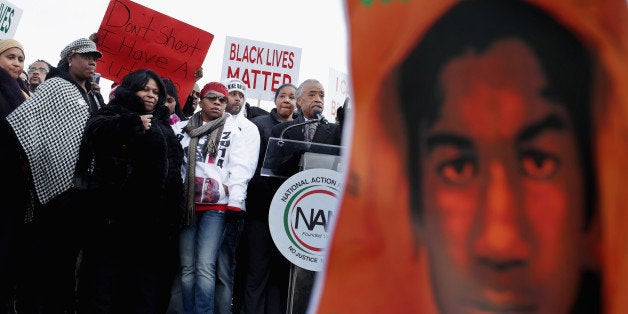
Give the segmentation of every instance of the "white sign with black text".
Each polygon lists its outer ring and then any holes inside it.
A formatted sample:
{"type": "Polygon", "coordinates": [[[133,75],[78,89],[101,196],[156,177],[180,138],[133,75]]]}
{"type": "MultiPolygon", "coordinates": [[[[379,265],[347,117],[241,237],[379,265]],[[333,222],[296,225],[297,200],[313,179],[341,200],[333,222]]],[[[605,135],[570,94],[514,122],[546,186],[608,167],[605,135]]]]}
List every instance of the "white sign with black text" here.
{"type": "Polygon", "coordinates": [[[23,12],[24,11],[13,4],[5,0],[0,0],[0,39],[6,39],[13,38],[17,28],[18,24],[23,12]]]}

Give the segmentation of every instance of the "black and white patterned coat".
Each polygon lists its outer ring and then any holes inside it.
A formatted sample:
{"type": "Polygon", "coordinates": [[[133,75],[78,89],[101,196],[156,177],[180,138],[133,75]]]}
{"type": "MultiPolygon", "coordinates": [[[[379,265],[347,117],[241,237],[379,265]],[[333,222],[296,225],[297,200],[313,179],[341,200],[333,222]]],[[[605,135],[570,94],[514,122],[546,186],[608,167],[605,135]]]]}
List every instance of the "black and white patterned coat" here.
{"type": "Polygon", "coordinates": [[[85,124],[90,115],[90,106],[87,102],[97,103],[96,99],[92,93],[87,94],[74,82],[67,72],[58,71],[54,77],[46,79],[38,88],[38,92],[18,106],[7,118],[27,159],[36,195],[41,204],[45,204],[71,187],[75,166],[78,158],[80,144],[85,124]]]}

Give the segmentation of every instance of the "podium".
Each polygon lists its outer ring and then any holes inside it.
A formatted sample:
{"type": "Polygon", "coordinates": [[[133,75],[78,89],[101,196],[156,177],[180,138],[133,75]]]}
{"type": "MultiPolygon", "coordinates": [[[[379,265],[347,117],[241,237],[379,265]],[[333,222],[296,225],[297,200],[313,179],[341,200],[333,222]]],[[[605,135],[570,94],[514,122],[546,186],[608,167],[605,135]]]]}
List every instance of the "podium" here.
{"type": "Polygon", "coordinates": [[[295,174],[300,171],[315,168],[321,168],[334,170],[340,172],[342,171],[341,158],[341,146],[309,142],[270,137],[261,169],[260,175],[285,179],[295,174]]]}
{"type": "MultiPolygon", "coordinates": [[[[287,184],[290,188],[278,189],[269,210],[269,226],[273,240],[278,249],[291,263],[287,307],[286,312],[290,314],[297,314],[306,313],[310,300],[312,289],[318,273],[324,265],[324,259],[316,252],[325,251],[326,243],[304,243],[308,240],[299,239],[293,225],[289,226],[290,218],[287,216],[295,210],[289,211],[287,205],[278,209],[276,199],[281,196],[294,209],[296,200],[302,200],[308,195],[312,195],[323,186],[322,180],[329,184],[330,191],[321,194],[335,194],[339,196],[340,182],[335,182],[334,176],[315,176],[324,178],[319,182],[313,183],[316,179],[306,176],[313,172],[319,171],[340,177],[339,173],[343,170],[341,159],[342,146],[331,145],[270,137],[260,174],[264,176],[276,178],[287,184]],[[285,245],[279,245],[280,240],[276,239],[287,234],[292,242],[285,245]],[[308,184],[312,184],[315,188],[297,197],[297,190],[308,190],[308,184]],[[307,263],[293,256],[297,255],[308,261],[314,260],[318,263],[307,263]],[[298,251],[299,244],[313,251],[311,253],[301,247],[302,252],[298,251]],[[291,201],[287,200],[292,192],[296,194],[291,201]]],[[[310,229],[305,234],[313,237],[326,238],[327,224],[331,218],[323,214],[335,211],[339,203],[332,203],[326,207],[320,199],[313,201],[315,205],[305,207],[313,209],[309,215],[302,212],[300,217],[305,218],[309,217],[312,221],[301,222],[301,227],[306,224],[310,229]],[[321,230],[319,234],[315,234],[317,230],[321,230]],[[320,210],[315,214],[314,209],[320,210]],[[316,221],[311,217],[318,217],[316,221]],[[332,211],[328,209],[335,206],[332,211]]],[[[299,227],[298,220],[295,226],[299,227]]],[[[326,198],[332,202],[333,199],[326,198]]]]}

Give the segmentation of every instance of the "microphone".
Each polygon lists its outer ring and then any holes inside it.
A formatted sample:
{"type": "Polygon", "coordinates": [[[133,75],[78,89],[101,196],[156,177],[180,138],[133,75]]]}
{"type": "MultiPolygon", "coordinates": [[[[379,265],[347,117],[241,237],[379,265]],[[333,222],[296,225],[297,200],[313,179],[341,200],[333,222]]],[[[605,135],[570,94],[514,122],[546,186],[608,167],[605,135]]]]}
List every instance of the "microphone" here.
{"type": "Polygon", "coordinates": [[[279,139],[283,139],[283,137],[286,131],[290,129],[312,123],[319,122],[319,120],[315,120],[313,119],[301,123],[297,123],[284,128],[280,134],[279,139]]]}
{"type": "Polygon", "coordinates": [[[328,124],[328,122],[326,118],[322,115],[322,111],[321,110],[317,108],[318,109],[314,109],[313,112],[314,115],[320,123],[324,124],[328,124]]]}
{"type": "Polygon", "coordinates": [[[283,137],[286,131],[290,129],[308,124],[312,123],[319,122],[323,124],[327,124],[329,122],[321,115],[322,111],[319,109],[315,109],[312,111],[313,115],[318,119],[314,119],[306,121],[301,123],[297,123],[284,128],[280,134],[279,139],[283,139],[283,137]]]}

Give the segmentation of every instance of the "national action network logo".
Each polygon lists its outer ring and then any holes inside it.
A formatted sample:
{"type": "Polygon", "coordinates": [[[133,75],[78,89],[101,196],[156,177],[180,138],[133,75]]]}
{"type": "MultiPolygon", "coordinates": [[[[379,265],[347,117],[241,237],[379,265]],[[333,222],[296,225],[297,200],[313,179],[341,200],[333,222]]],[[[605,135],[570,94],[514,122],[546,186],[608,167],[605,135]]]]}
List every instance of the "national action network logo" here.
{"type": "Polygon", "coordinates": [[[341,175],[336,171],[325,169],[310,169],[298,173],[287,179],[279,188],[273,198],[269,212],[269,226],[273,240],[279,251],[292,263],[302,268],[313,271],[319,271],[323,269],[327,247],[330,239],[331,229],[338,209],[342,186],[341,175]]]}

